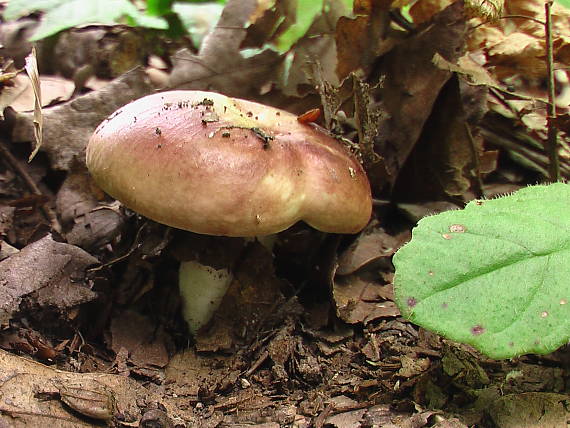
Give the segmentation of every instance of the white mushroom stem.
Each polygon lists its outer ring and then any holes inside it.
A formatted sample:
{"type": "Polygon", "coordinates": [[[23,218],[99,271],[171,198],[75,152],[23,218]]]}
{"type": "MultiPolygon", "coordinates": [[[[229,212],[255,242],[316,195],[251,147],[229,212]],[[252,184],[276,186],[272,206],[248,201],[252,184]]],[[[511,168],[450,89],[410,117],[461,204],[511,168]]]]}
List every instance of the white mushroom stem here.
{"type": "Polygon", "coordinates": [[[200,329],[208,323],[220,305],[233,278],[233,274],[227,269],[217,269],[200,263],[196,261],[187,261],[181,263],[179,273],[179,287],[183,302],[183,315],[187,323],[192,334],[196,334],[200,329]]]}
{"type": "MultiPolygon", "coordinates": [[[[233,274],[229,268],[217,269],[194,260],[190,261],[181,262],[179,273],[179,288],[183,303],[183,315],[188,325],[190,331],[194,336],[203,326],[207,325],[220,305],[233,279],[233,274]]],[[[277,234],[258,236],[254,238],[271,253],[277,238],[277,234]]]]}
{"type": "Polygon", "coordinates": [[[262,235],[256,236],[253,238],[246,238],[246,242],[254,242],[255,240],[261,244],[264,247],[271,253],[273,253],[273,249],[277,240],[278,235],[276,234],[271,234],[267,235],[262,235]]]}

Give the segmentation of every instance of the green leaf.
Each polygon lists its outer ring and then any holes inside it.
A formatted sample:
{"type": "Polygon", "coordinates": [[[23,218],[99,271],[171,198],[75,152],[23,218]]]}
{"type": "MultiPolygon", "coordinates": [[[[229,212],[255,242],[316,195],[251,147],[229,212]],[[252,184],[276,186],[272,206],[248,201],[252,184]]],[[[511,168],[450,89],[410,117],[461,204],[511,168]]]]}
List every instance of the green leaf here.
{"type": "Polygon", "coordinates": [[[11,0],[4,14],[6,20],[15,19],[35,11],[41,11],[45,12],[40,25],[30,40],[39,40],[57,33],[63,30],[78,26],[89,24],[98,24],[111,25],[119,23],[121,18],[128,17],[137,25],[157,29],[166,29],[169,24],[162,18],[148,16],[141,12],[128,0],[98,0],[94,1],[74,0],[11,0]]]}
{"type": "Polygon", "coordinates": [[[296,11],[295,22],[285,31],[280,35],[276,41],[276,46],[279,52],[285,52],[291,48],[297,41],[305,35],[313,22],[323,11],[323,0],[298,0],[296,11]]]}
{"type": "Polygon", "coordinates": [[[166,14],[170,12],[172,7],[173,0],[146,0],[147,13],[152,16],[161,16],[166,14]]]}
{"type": "Polygon", "coordinates": [[[565,7],[570,9],[570,0],[555,0],[555,3],[557,3],[565,7]]]}
{"type": "Polygon", "coordinates": [[[393,259],[396,271],[394,282],[396,302],[404,316],[418,325],[454,340],[472,345],[492,358],[507,358],[528,353],[542,354],[552,352],[570,339],[570,186],[561,182],[547,186],[536,186],[523,189],[512,195],[493,200],[472,201],[463,210],[449,211],[420,220],[412,235],[412,240],[397,252],[393,259]]]}
{"type": "Polygon", "coordinates": [[[15,20],[23,16],[26,16],[36,11],[47,11],[57,7],[67,2],[67,0],[10,0],[3,14],[4,20],[15,20]]]}
{"type": "Polygon", "coordinates": [[[204,37],[215,25],[221,15],[224,7],[222,4],[210,2],[201,4],[199,3],[187,3],[175,2],[172,7],[173,11],[178,15],[184,27],[188,32],[195,46],[199,47],[204,37]]]}

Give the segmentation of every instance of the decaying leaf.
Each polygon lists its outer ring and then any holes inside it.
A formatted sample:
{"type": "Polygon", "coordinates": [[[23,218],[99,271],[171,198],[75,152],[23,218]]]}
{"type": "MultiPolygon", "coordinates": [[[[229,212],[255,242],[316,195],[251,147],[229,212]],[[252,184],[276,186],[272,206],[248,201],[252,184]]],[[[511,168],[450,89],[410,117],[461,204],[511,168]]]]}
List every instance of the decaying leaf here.
{"type": "Polygon", "coordinates": [[[416,1],[411,8],[409,12],[415,23],[419,24],[427,22],[431,20],[435,15],[443,10],[455,1],[453,0],[423,0],[421,1],[416,1]]]}
{"type": "Polygon", "coordinates": [[[133,311],[126,311],[121,314],[112,320],[110,329],[111,339],[110,347],[115,353],[119,353],[122,347],[128,351],[129,361],[136,366],[145,367],[164,367],[168,364],[169,358],[167,350],[167,346],[169,338],[154,325],[150,319],[133,311]]]}
{"type": "Polygon", "coordinates": [[[393,181],[415,144],[441,90],[452,74],[434,66],[432,59],[436,52],[451,62],[456,62],[464,50],[466,26],[462,2],[455,2],[436,16],[427,29],[414,36],[406,43],[396,47],[382,58],[382,73],[385,77],[382,87],[378,91],[377,97],[386,113],[381,119],[378,125],[379,132],[376,151],[382,155],[389,181],[393,181]]]}
{"type": "MultiPolygon", "coordinates": [[[[68,170],[76,159],[83,163],[84,149],[86,144],[96,127],[110,114],[129,102],[151,92],[152,88],[142,69],[136,68],[114,80],[101,89],[59,105],[53,107],[45,108],[43,112],[44,130],[44,139],[41,150],[47,152],[50,158],[52,167],[58,170],[68,170]]],[[[14,127],[12,136],[13,142],[28,142],[34,140],[34,113],[16,113],[13,115],[14,127]]]]}
{"type": "Polygon", "coordinates": [[[393,293],[391,285],[382,285],[376,281],[355,275],[335,277],[333,289],[333,296],[336,306],[337,315],[345,322],[352,324],[359,323],[366,324],[378,318],[389,318],[398,316],[400,313],[393,300],[393,293]]]}
{"type": "Polygon", "coordinates": [[[124,222],[124,217],[118,209],[108,204],[101,204],[98,199],[97,192],[101,198],[102,194],[84,168],[78,167],[71,170],[63,183],[56,197],[56,207],[63,226],[63,233],[69,243],[85,249],[99,248],[113,239],[120,233],[124,222]]]}
{"type": "Polygon", "coordinates": [[[409,233],[407,232],[391,235],[373,221],[369,226],[339,257],[332,281],[332,295],[338,317],[348,324],[360,323],[365,324],[380,318],[391,318],[399,315],[399,311],[393,301],[393,291],[390,279],[384,278],[378,272],[392,272],[391,257],[401,245],[409,239],[409,233]]]}
{"type": "Polygon", "coordinates": [[[112,392],[100,384],[94,382],[89,385],[80,382],[74,383],[62,384],[59,388],[60,399],[68,406],[79,413],[89,418],[107,421],[111,420],[116,412],[114,396],[112,392]],[[89,389],[94,387],[97,389],[89,389]]]}
{"type": "Polygon", "coordinates": [[[50,307],[62,311],[92,300],[96,297],[96,293],[87,288],[83,282],[86,268],[99,262],[98,260],[79,248],[71,245],[54,241],[49,235],[27,246],[18,253],[0,263],[0,281],[3,285],[0,289],[0,325],[6,325],[19,309],[23,299],[31,299],[30,303],[37,307],[42,308],[50,307]]]}
{"type": "MultiPolygon", "coordinates": [[[[40,84],[42,95],[42,107],[45,107],[53,103],[67,101],[72,95],[75,87],[73,82],[60,76],[44,76],[40,75],[40,84]]],[[[8,105],[18,112],[29,111],[34,109],[35,97],[32,87],[28,84],[15,100],[8,105]]]]}
{"type": "Polygon", "coordinates": [[[354,243],[341,254],[338,261],[338,267],[336,271],[337,275],[348,275],[353,273],[370,263],[384,257],[389,257],[395,253],[399,247],[403,244],[407,237],[402,235],[398,236],[391,235],[385,232],[382,228],[378,227],[359,236],[354,243]]]}
{"type": "Polygon", "coordinates": [[[133,422],[140,418],[141,413],[138,404],[142,404],[149,393],[134,380],[122,376],[100,373],[78,373],[64,372],[0,350],[0,366],[2,374],[0,389],[0,423],[7,426],[46,427],[46,423],[56,426],[93,426],[70,409],[70,407],[87,417],[110,420],[120,413],[123,422],[133,422]],[[14,424],[15,419],[18,423],[14,424]]]}
{"type": "MultiPolygon", "coordinates": [[[[470,189],[476,189],[480,193],[478,178],[480,179],[479,160],[482,151],[480,139],[476,139],[470,131],[466,113],[462,107],[467,104],[461,99],[459,85],[459,81],[453,77],[443,88],[438,99],[438,107],[432,114],[425,125],[417,145],[411,153],[404,166],[395,187],[395,193],[405,200],[421,200],[427,197],[433,200],[444,200],[452,196],[460,196],[470,189]]],[[[479,102],[486,104],[486,98],[480,98],[479,102]]]]}
{"type": "MultiPolygon", "coordinates": [[[[1,77],[4,85],[0,93],[0,109],[2,113],[0,116],[2,118],[4,117],[3,112],[5,108],[12,105],[21,96],[30,89],[30,80],[22,74],[17,74],[9,71],[9,80],[4,73],[1,77]],[[6,85],[9,81],[10,85],[6,85]]],[[[33,100],[31,106],[33,107],[33,100]]]]}
{"type": "Polygon", "coordinates": [[[551,393],[530,392],[521,394],[511,394],[499,397],[490,407],[489,412],[492,420],[498,426],[508,426],[513,427],[518,426],[548,428],[556,428],[564,425],[568,419],[569,415],[568,409],[569,401],[567,395],[551,393]]]}
{"type": "Polygon", "coordinates": [[[255,54],[246,56],[240,49],[240,45],[246,36],[245,27],[256,6],[256,2],[251,0],[245,1],[232,0],[227,4],[215,29],[206,36],[197,55],[185,48],[175,54],[173,59],[174,65],[170,78],[170,87],[180,89],[192,89],[213,90],[232,96],[246,98],[259,95],[259,91],[269,79],[273,72],[275,67],[281,60],[281,56],[274,51],[267,49],[255,54]]]}
{"type": "Polygon", "coordinates": [[[359,70],[365,71],[367,75],[370,67],[375,59],[392,48],[396,42],[396,37],[387,37],[390,27],[390,20],[389,16],[390,6],[389,2],[356,1],[354,5],[357,16],[353,17],[341,17],[337,23],[335,36],[337,51],[337,63],[336,70],[338,77],[342,80],[352,72],[359,70]]]}

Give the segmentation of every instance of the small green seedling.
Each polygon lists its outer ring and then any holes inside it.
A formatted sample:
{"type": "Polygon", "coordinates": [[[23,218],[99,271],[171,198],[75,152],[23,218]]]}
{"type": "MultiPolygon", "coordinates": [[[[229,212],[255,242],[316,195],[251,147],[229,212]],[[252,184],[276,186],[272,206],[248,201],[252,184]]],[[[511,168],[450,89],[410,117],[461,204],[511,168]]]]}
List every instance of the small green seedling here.
{"type": "Polygon", "coordinates": [[[502,359],[529,353],[543,354],[552,352],[570,339],[570,184],[557,183],[552,185],[528,187],[508,196],[492,200],[478,200],[470,202],[463,210],[449,211],[422,219],[413,231],[412,240],[397,252],[393,259],[396,271],[394,282],[396,301],[404,317],[421,326],[453,340],[472,345],[491,358],[502,359]]]}

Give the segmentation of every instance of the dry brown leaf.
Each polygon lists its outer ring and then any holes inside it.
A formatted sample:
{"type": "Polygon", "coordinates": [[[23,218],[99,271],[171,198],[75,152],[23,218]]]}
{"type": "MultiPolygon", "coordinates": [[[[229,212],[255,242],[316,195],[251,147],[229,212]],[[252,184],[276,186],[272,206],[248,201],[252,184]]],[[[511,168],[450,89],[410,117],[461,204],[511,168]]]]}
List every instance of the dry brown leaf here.
{"type": "MultiPolygon", "coordinates": [[[[469,190],[474,190],[478,195],[480,191],[477,176],[481,173],[477,169],[478,159],[482,150],[482,140],[473,136],[468,130],[467,116],[462,106],[467,105],[461,98],[458,79],[453,77],[443,89],[439,97],[437,107],[424,126],[422,134],[416,146],[402,169],[394,190],[396,195],[405,195],[400,197],[402,201],[420,200],[447,200],[450,196],[459,197],[469,190]]],[[[479,102],[486,106],[486,97],[479,97],[479,102]]]]}
{"type": "Polygon", "coordinates": [[[389,318],[398,316],[400,313],[393,300],[393,293],[391,285],[383,285],[355,275],[350,275],[346,276],[339,276],[335,278],[333,286],[333,298],[336,306],[336,310],[338,317],[347,323],[352,324],[359,323],[366,324],[373,320],[380,318],[389,318]]]}
{"type": "Polygon", "coordinates": [[[0,288],[0,325],[6,325],[19,309],[23,299],[30,299],[30,303],[39,308],[51,308],[63,311],[96,298],[96,293],[87,288],[83,282],[85,278],[85,271],[87,267],[97,264],[98,260],[79,248],[68,244],[56,242],[49,235],[23,248],[19,253],[0,262],[0,280],[4,286],[0,288]]]}
{"type": "MultiPolygon", "coordinates": [[[[0,93],[0,119],[4,117],[3,113],[5,108],[14,104],[21,96],[27,92],[33,92],[31,86],[29,78],[21,74],[20,74],[10,78],[10,85],[4,85],[0,93]]],[[[31,108],[33,108],[34,99],[32,94],[31,103],[31,108]]],[[[2,74],[2,81],[6,82],[5,76],[2,74]]]]}
{"type": "Polygon", "coordinates": [[[354,410],[352,411],[339,413],[329,417],[326,420],[326,425],[337,428],[352,428],[362,426],[360,422],[366,411],[366,409],[361,409],[359,410],[354,410]]]}
{"type": "Polygon", "coordinates": [[[544,41],[520,32],[516,32],[506,37],[501,41],[488,49],[488,57],[489,65],[495,66],[495,73],[498,79],[502,80],[506,77],[517,75],[522,75],[528,78],[537,78],[546,74],[546,63],[544,57],[544,41]]]}
{"type": "MultiPolygon", "coordinates": [[[[545,15],[544,0],[510,0],[505,3],[505,15],[511,15],[528,16],[543,22],[545,21],[545,15]]],[[[553,35],[570,34],[570,9],[554,2],[551,10],[553,29],[553,35]]],[[[544,38],[544,26],[539,22],[523,18],[519,19],[506,20],[504,24],[511,32],[515,26],[516,30],[531,35],[533,35],[538,38],[544,38]]]]}
{"type": "Polygon", "coordinates": [[[29,163],[35,156],[42,145],[43,139],[43,132],[42,96],[41,91],[38,67],[36,56],[36,49],[34,45],[30,54],[26,58],[25,65],[25,69],[30,79],[34,95],[33,125],[35,145],[28,159],[29,163]]]}
{"type": "Polygon", "coordinates": [[[446,61],[440,56],[437,53],[434,59],[434,64],[440,67],[444,67],[451,71],[458,73],[463,77],[466,78],[469,83],[475,85],[482,85],[494,87],[499,87],[499,82],[489,73],[487,69],[478,63],[468,54],[459,59],[457,66],[446,61]]]}
{"type": "Polygon", "coordinates": [[[348,275],[381,258],[392,256],[403,243],[405,239],[401,236],[397,237],[387,234],[381,227],[376,229],[360,235],[355,242],[348,247],[339,257],[336,274],[341,275],[348,275]]]}
{"type": "Polygon", "coordinates": [[[112,319],[110,328],[111,340],[110,347],[115,353],[119,353],[122,347],[128,350],[128,358],[130,362],[136,366],[143,367],[165,367],[168,363],[170,358],[167,351],[167,343],[171,339],[148,318],[133,311],[125,311],[112,319]]]}
{"type": "Polygon", "coordinates": [[[531,392],[519,394],[509,394],[500,397],[492,403],[488,411],[493,422],[498,426],[504,427],[537,428],[558,428],[564,426],[567,422],[569,416],[568,405],[570,401],[567,395],[551,393],[531,392]]]}
{"type": "MultiPolygon", "coordinates": [[[[545,19],[544,0],[513,0],[505,3],[504,18],[495,23],[487,23],[476,26],[470,37],[469,45],[472,53],[481,48],[486,57],[487,66],[498,79],[520,76],[527,80],[544,78],[546,74],[545,47],[545,29],[543,23],[545,19]]],[[[568,36],[570,32],[570,11],[554,3],[552,10],[554,61],[567,65],[570,57],[570,50],[568,36]]]]}
{"type": "MultiPolygon", "coordinates": [[[[114,80],[102,89],[53,107],[45,108],[43,113],[44,129],[43,135],[44,139],[41,150],[47,152],[53,168],[57,170],[68,170],[75,161],[84,162],[84,153],[85,147],[95,128],[109,115],[122,106],[133,100],[150,93],[153,89],[142,69],[136,68],[114,80]]],[[[34,140],[34,113],[14,113],[12,119],[14,123],[12,138],[14,142],[29,142],[34,140]]]]}
{"type": "Polygon", "coordinates": [[[56,209],[63,227],[63,233],[68,243],[87,249],[99,248],[108,243],[120,233],[124,224],[124,217],[119,211],[106,204],[101,205],[97,196],[97,192],[101,193],[85,169],[77,167],[70,171],[59,190],[56,197],[56,209]]]}
{"type": "Polygon", "coordinates": [[[109,404],[107,411],[111,410],[111,419],[117,412],[122,415],[121,423],[134,423],[141,417],[141,411],[137,404],[143,403],[149,397],[149,393],[133,379],[115,375],[100,373],[79,373],[63,372],[28,359],[12,355],[0,349],[0,373],[2,373],[2,381],[0,385],[0,425],[14,427],[42,428],[48,425],[62,427],[71,427],[94,426],[79,415],[89,413],[89,409],[101,415],[104,410],[100,401],[92,401],[88,398],[81,403],[75,401],[76,413],[60,399],[67,393],[79,393],[85,397],[89,397],[89,391],[109,396],[109,404]]]}
{"type": "Polygon", "coordinates": [[[416,1],[410,9],[409,13],[413,19],[414,23],[419,24],[426,22],[432,19],[435,15],[443,10],[456,0],[422,0],[420,1],[416,1]]]}
{"type": "MultiPolygon", "coordinates": [[[[393,182],[416,142],[429,115],[442,87],[452,75],[449,71],[441,70],[432,63],[434,55],[438,53],[448,61],[454,63],[463,55],[466,26],[462,2],[456,2],[435,17],[432,25],[425,31],[418,34],[395,48],[383,57],[381,72],[386,76],[376,98],[381,101],[380,107],[386,112],[378,124],[379,133],[376,143],[376,152],[383,156],[388,181],[393,182]]],[[[380,180],[376,177],[373,181],[380,180]]]]}
{"type": "Polygon", "coordinates": [[[197,55],[185,48],[174,55],[173,60],[174,65],[170,78],[170,87],[180,89],[190,89],[213,90],[231,96],[246,98],[251,98],[259,95],[260,88],[270,80],[275,68],[281,62],[281,56],[275,52],[267,49],[251,56],[244,56],[240,50],[240,46],[246,36],[245,28],[255,10],[257,3],[253,0],[230,0],[225,7],[216,28],[206,36],[197,55]]]}
{"type": "Polygon", "coordinates": [[[393,47],[396,42],[394,38],[387,38],[386,34],[390,26],[389,7],[383,8],[374,3],[374,7],[369,7],[365,14],[360,14],[354,18],[342,17],[338,20],[335,37],[337,50],[337,62],[336,71],[339,79],[345,79],[351,72],[363,69],[366,75],[374,60],[393,47]]]}
{"type": "MultiPolygon", "coordinates": [[[[53,103],[67,101],[73,93],[75,87],[73,82],[62,77],[56,76],[40,76],[40,83],[42,90],[42,107],[45,107],[53,103]]],[[[29,84],[22,93],[10,105],[13,109],[20,112],[33,110],[34,108],[35,99],[33,90],[29,84]]]]}

